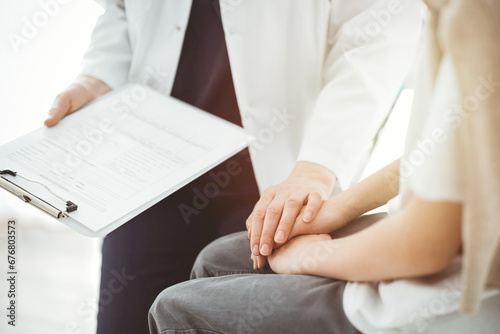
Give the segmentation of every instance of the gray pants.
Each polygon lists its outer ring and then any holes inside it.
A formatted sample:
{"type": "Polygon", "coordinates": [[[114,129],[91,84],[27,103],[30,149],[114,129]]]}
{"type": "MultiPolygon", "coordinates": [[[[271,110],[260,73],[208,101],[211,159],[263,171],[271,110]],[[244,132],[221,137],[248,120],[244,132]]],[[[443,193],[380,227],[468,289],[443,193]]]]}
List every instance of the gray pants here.
{"type": "Polygon", "coordinates": [[[198,257],[192,271],[191,280],[171,287],[163,291],[154,302],[149,313],[149,324],[151,333],[230,333],[234,334],[265,333],[337,333],[342,334],[359,333],[349,322],[344,313],[342,303],[345,281],[302,275],[278,275],[273,273],[269,267],[257,271],[253,271],[250,256],[249,240],[245,232],[239,232],[216,240],[206,247],[198,257]]]}

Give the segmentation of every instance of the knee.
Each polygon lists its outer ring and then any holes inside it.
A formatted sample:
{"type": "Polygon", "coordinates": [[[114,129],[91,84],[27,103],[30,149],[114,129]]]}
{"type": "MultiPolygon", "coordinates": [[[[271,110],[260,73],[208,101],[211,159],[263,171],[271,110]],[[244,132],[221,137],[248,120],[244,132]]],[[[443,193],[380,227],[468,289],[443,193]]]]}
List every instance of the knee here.
{"type": "Polygon", "coordinates": [[[150,308],[148,314],[148,320],[150,332],[152,334],[160,333],[176,323],[176,319],[182,318],[175,312],[179,313],[184,308],[179,307],[183,302],[183,296],[186,296],[186,292],[182,290],[182,283],[163,290],[157,297],[150,308]]]}
{"type": "Polygon", "coordinates": [[[216,276],[215,273],[225,268],[233,263],[235,256],[245,250],[249,250],[249,243],[246,232],[238,232],[220,238],[212,242],[201,251],[196,260],[191,273],[191,279],[203,277],[211,277],[216,276]]]}
{"type": "Polygon", "coordinates": [[[148,319],[149,329],[151,334],[158,334],[164,329],[163,324],[168,322],[168,310],[171,308],[168,304],[168,299],[165,294],[168,289],[159,294],[155,300],[149,310],[148,315],[148,319]]]}

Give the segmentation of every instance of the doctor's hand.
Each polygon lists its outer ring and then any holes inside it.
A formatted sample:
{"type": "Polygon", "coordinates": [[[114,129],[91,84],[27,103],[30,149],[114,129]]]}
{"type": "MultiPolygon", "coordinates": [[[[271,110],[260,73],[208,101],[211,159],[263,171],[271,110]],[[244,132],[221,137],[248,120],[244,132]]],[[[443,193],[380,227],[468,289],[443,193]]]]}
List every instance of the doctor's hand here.
{"type": "Polygon", "coordinates": [[[44,123],[48,127],[56,126],[64,116],[69,115],[100,96],[110,91],[112,89],[101,81],[95,78],[87,76],[78,76],[73,83],[57,96],[47,118],[44,123]]]}
{"type": "MultiPolygon", "coordinates": [[[[323,202],[320,209],[314,219],[308,223],[304,222],[303,218],[306,207],[304,205],[299,214],[296,218],[292,228],[288,236],[288,241],[285,245],[295,239],[295,237],[303,235],[308,235],[329,234],[338,230],[340,232],[345,231],[342,228],[356,218],[360,216],[360,211],[355,207],[350,206],[348,201],[345,200],[345,197],[340,194],[323,202]]],[[[254,263],[254,270],[258,270],[263,268],[267,262],[267,258],[265,256],[252,254],[251,258],[254,263]]],[[[282,248],[284,247],[275,248],[275,251],[282,248]]]]}
{"type": "Polygon", "coordinates": [[[291,231],[301,210],[303,209],[302,222],[309,223],[315,218],[323,202],[330,194],[333,189],[336,179],[335,175],[327,168],[317,164],[302,161],[297,163],[291,174],[284,182],[266,189],[255,206],[246,223],[249,232],[251,252],[260,259],[260,264],[266,264],[262,257],[270,255],[275,244],[281,245],[289,239],[291,231]]]}

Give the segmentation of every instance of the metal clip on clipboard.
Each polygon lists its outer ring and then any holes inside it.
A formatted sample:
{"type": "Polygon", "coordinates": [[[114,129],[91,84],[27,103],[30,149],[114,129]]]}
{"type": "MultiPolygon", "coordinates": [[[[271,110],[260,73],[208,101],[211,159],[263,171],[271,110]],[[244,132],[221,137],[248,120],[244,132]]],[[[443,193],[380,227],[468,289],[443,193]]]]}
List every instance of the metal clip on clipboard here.
{"type": "Polygon", "coordinates": [[[45,185],[37,181],[29,179],[12,170],[0,170],[0,187],[1,187],[12,193],[24,201],[31,204],[56,218],[67,218],[68,216],[66,213],[71,213],[77,210],[78,206],[72,202],[64,199],[58,195],[45,185]],[[66,203],[66,212],[63,212],[53,205],[23,188],[17,185],[1,175],[10,175],[14,177],[18,177],[30,182],[38,184],[42,186],[53,195],[66,203]]]}

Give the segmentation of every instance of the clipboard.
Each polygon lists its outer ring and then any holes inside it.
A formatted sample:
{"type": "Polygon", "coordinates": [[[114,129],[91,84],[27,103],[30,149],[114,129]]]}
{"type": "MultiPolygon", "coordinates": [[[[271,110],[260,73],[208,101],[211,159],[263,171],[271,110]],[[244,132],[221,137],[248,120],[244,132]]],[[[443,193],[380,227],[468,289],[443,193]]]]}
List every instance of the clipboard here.
{"type": "Polygon", "coordinates": [[[0,188],[44,212],[58,222],[63,223],[82,234],[95,237],[105,235],[248,146],[252,138],[240,127],[171,97],[166,96],[143,85],[130,84],[105,95],[80,110],[66,117],[54,128],[42,127],[0,147],[0,188]]]}

